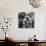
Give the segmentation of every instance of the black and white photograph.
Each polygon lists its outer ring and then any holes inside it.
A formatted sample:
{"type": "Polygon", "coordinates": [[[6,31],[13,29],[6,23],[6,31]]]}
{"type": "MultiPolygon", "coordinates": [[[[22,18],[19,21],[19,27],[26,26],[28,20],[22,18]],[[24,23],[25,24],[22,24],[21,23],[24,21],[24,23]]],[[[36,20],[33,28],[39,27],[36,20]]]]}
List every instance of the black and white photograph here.
{"type": "Polygon", "coordinates": [[[35,15],[34,17],[34,12],[28,12],[30,13],[22,12],[20,13],[18,13],[18,27],[21,28],[34,28],[34,21],[35,15]]]}

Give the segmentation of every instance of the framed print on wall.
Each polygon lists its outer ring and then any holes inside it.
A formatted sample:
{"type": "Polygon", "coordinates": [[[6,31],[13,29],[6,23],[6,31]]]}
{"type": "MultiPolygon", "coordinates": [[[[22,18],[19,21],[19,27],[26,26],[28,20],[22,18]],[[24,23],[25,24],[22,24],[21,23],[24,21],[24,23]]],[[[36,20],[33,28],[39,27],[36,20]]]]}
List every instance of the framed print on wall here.
{"type": "Polygon", "coordinates": [[[34,28],[34,21],[35,15],[34,17],[34,12],[24,13],[26,12],[20,12],[22,13],[18,13],[18,28],[34,28]]]}

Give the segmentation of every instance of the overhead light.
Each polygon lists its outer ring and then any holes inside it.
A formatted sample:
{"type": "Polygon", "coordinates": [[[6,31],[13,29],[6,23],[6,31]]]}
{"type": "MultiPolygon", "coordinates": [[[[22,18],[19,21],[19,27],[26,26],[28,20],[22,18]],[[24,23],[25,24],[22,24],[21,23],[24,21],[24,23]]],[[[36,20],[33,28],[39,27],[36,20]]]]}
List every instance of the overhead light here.
{"type": "Polygon", "coordinates": [[[29,0],[30,5],[32,5],[32,7],[37,8],[41,5],[43,0],[29,0]]]}

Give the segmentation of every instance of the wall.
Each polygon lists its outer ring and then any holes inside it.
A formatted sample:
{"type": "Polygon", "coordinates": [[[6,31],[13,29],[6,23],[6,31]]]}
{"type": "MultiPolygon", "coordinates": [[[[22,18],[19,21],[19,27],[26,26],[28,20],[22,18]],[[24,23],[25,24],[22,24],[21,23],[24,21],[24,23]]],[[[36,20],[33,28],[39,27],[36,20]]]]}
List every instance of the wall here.
{"type": "MultiPolygon", "coordinates": [[[[18,40],[26,40],[30,38],[28,37],[32,37],[35,33],[36,34],[38,39],[40,40],[44,40],[45,38],[45,36],[44,36],[46,33],[44,32],[45,30],[44,26],[45,28],[45,20],[44,22],[46,13],[45,14],[46,11],[46,9],[43,3],[43,7],[37,8],[35,8],[31,7],[28,0],[0,0],[0,18],[5,16],[8,17],[12,17],[13,19],[12,25],[10,31],[7,32],[9,33],[18,40]],[[27,12],[25,13],[31,12],[35,12],[35,28],[33,29],[19,29],[18,26],[18,22],[17,24],[18,20],[18,13],[21,12],[27,12]],[[44,33],[45,33],[45,34],[44,35],[44,33]]],[[[0,35],[3,35],[1,33],[5,34],[1,31],[0,30],[0,35]]],[[[4,37],[0,36],[0,39],[4,39],[4,37]]]]}

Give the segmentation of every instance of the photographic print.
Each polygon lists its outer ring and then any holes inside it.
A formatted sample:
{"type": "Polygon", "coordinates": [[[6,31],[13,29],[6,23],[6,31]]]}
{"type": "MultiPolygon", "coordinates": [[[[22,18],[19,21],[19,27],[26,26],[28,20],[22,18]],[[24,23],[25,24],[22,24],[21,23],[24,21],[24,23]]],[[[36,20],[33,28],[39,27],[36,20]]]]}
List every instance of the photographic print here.
{"type": "Polygon", "coordinates": [[[20,12],[22,13],[18,13],[18,27],[21,28],[34,28],[34,12],[24,13],[26,12],[20,12]]]}

